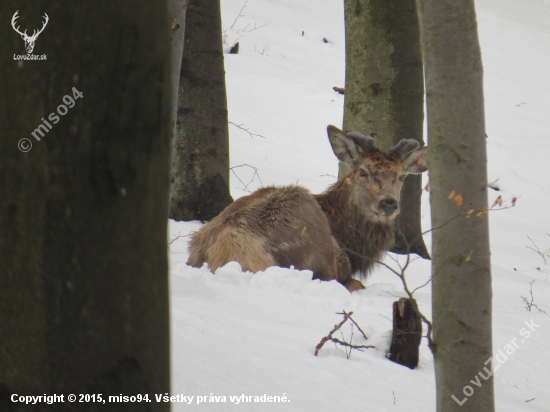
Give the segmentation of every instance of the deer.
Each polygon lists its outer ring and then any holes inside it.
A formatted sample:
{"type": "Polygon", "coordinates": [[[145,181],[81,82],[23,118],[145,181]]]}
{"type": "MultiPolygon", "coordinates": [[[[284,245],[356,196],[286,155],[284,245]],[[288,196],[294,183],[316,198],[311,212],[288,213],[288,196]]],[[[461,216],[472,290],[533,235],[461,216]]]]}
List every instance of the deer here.
{"type": "Polygon", "coordinates": [[[336,280],[351,292],[365,288],[363,284],[355,275],[363,281],[394,243],[394,221],[400,210],[399,200],[404,179],[409,174],[420,174],[427,170],[427,147],[421,147],[415,139],[403,139],[389,152],[376,147],[372,136],[366,136],[358,132],[347,133],[330,124],[327,128],[328,137],[335,156],[352,170],[321,194],[313,194],[307,189],[298,185],[264,187],[247,196],[241,197],[225,208],[222,212],[191,235],[187,265],[200,268],[206,262],[212,272],[231,261],[239,262],[243,271],[259,272],[271,266],[292,267],[313,272],[313,278],[325,281],[336,280]]]}
{"type": "Polygon", "coordinates": [[[14,30],[19,34],[20,34],[25,43],[25,47],[28,54],[31,54],[34,48],[36,39],[39,35],[45,28],[49,20],[48,14],[44,13],[44,20],[42,28],[39,30],[34,30],[32,35],[30,36],[27,35],[27,31],[21,32],[17,26],[16,28],[16,21],[19,17],[18,14],[18,10],[13,15],[11,23],[14,30]]]}

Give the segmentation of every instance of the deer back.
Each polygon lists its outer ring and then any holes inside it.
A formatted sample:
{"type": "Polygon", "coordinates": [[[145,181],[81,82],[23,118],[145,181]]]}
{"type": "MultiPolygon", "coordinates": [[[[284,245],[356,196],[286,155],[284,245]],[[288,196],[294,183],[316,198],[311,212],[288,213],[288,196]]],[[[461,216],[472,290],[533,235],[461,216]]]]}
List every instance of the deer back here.
{"type": "Polygon", "coordinates": [[[356,272],[364,276],[389,248],[393,241],[392,223],[399,212],[400,192],[405,176],[410,173],[420,173],[427,169],[425,148],[418,149],[418,142],[411,140],[402,140],[392,151],[384,151],[376,148],[372,137],[353,132],[348,134],[333,126],[329,126],[327,130],[332,147],[336,157],[350,166],[351,172],[321,195],[314,196],[306,188],[295,186],[262,188],[250,195],[240,198],[226,208],[223,212],[192,235],[188,264],[199,267],[206,261],[213,271],[231,261],[238,261],[244,270],[256,272],[273,265],[313,270],[313,278],[325,280],[335,279],[344,284],[350,281],[352,274],[356,272]]]}

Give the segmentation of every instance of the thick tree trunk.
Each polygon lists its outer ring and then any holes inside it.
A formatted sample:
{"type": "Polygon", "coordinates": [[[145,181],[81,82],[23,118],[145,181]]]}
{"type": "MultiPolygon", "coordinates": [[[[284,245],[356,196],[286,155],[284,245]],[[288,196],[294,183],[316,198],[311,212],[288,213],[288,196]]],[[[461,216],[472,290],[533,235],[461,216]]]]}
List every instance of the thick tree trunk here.
{"type": "Polygon", "coordinates": [[[494,411],[493,378],[483,369],[492,355],[491,307],[492,301],[490,255],[487,208],[486,140],[484,114],[483,75],[474,4],[473,0],[458,2],[450,0],[418,0],[427,90],[430,188],[433,234],[433,320],[435,347],[435,362],[438,411],[489,412],[494,411]],[[477,379],[482,383],[480,387],[471,383],[477,379]],[[488,380],[479,376],[480,371],[488,380]]]}
{"type": "MultiPolygon", "coordinates": [[[[415,0],[345,0],[346,26],[346,77],[344,117],[344,130],[357,131],[374,136],[378,146],[388,150],[404,138],[417,140],[424,146],[423,137],[424,83],[415,0]]],[[[396,242],[392,250],[397,253],[415,253],[425,258],[430,258],[422,237],[420,199],[422,191],[421,175],[411,175],[406,179],[401,195],[401,212],[396,222],[396,242]]],[[[340,176],[348,172],[342,163],[340,169],[340,176]]]]}
{"type": "Polygon", "coordinates": [[[229,190],[229,157],[227,105],[222,43],[220,0],[191,1],[187,9],[184,49],[179,86],[179,99],[175,148],[172,172],[172,185],[170,217],[176,220],[210,220],[221,212],[232,200],[229,190]]]}
{"type": "Polygon", "coordinates": [[[4,0],[1,15],[8,19],[19,9],[21,29],[39,27],[44,12],[51,19],[36,41],[34,54],[47,56],[47,61],[13,61],[13,55],[25,54],[23,40],[7,24],[0,29],[0,131],[0,361],[0,411],[29,411],[24,404],[10,402],[11,395],[63,394],[65,402],[39,406],[35,410],[61,411],[169,411],[169,403],[156,403],[152,394],[169,392],[169,327],[167,263],[167,232],[169,172],[169,32],[166,3],[143,0],[119,0],[115,6],[107,2],[34,1],[26,4],[13,0],[4,0]],[[152,403],[72,403],[68,402],[67,394],[123,395],[149,394],[152,403]],[[42,136],[39,141],[30,134],[42,124],[42,136]],[[73,102],[77,90],[84,95],[73,102]]]}
{"type": "Polygon", "coordinates": [[[171,52],[171,134],[172,154],[175,153],[175,143],[177,116],[178,102],[179,82],[184,43],[186,11],[189,0],[168,0],[168,23],[170,26],[171,52]]]}

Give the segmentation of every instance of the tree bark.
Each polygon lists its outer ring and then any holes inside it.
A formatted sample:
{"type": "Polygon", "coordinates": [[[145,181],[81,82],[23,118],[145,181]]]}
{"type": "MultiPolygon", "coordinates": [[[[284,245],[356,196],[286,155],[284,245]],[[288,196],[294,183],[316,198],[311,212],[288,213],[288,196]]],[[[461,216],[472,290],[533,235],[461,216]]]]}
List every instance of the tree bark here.
{"type": "MultiPolygon", "coordinates": [[[[379,147],[389,150],[403,138],[418,140],[423,146],[424,79],[415,0],[345,0],[346,30],[346,77],[344,117],[344,129],[372,135],[379,147]]],[[[421,175],[411,175],[406,179],[401,195],[401,212],[396,221],[395,244],[392,250],[397,253],[415,253],[425,258],[430,258],[422,237],[420,200],[422,191],[421,175]]],[[[341,162],[340,167],[340,177],[349,171],[341,162]]]]}
{"type": "Polygon", "coordinates": [[[415,311],[410,299],[406,298],[401,298],[393,304],[393,329],[389,360],[405,366],[411,369],[417,368],[419,360],[419,349],[422,337],[422,320],[416,311],[415,311]]]}
{"type": "Polygon", "coordinates": [[[65,401],[48,405],[47,411],[169,411],[169,404],[154,402],[153,394],[170,392],[167,232],[169,173],[169,31],[166,3],[143,0],[119,0],[115,6],[107,2],[35,1],[23,4],[14,0],[2,1],[2,16],[7,17],[19,9],[21,29],[39,27],[45,12],[50,20],[36,42],[34,54],[48,56],[46,61],[13,61],[13,55],[25,54],[23,40],[6,24],[0,30],[0,131],[0,360],[0,411],[27,411],[28,405],[10,402],[11,395],[63,394],[65,401]],[[152,403],[69,403],[67,394],[135,395],[148,393],[152,403]],[[46,131],[38,141],[30,134],[41,124],[46,131]],[[24,154],[18,148],[18,141],[29,138],[19,147],[32,149],[24,154]],[[71,103],[68,97],[75,98],[74,88],[84,95],[71,103]],[[60,118],[55,124],[49,116],[52,112],[60,118]]]}
{"type": "Polygon", "coordinates": [[[220,1],[216,0],[190,1],[186,15],[186,27],[184,47],[179,84],[179,96],[175,148],[172,172],[172,185],[170,217],[176,220],[210,220],[221,212],[232,200],[229,189],[229,153],[227,105],[223,57],[220,1]]]}
{"type": "Polygon", "coordinates": [[[172,146],[172,154],[175,153],[175,143],[177,116],[178,102],[179,82],[184,44],[185,24],[186,12],[189,0],[168,0],[168,15],[170,28],[171,50],[171,134],[170,139],[172,146]]]}
{"type": "Polygon", "coordinates": [[[433,321],[437,402],[437,412],[494,411],[493,377],[480,379],[478,373],[489,375],[483,369],[492,355],[491,310],[492,306],[491,271],[487,208],[487,168],[482,66],[475,11],[473,0],[458,2],[450,0],[418,0],[426,81],[428,117],[430,192],[433,234],[433,321]],[[481,383],[480,388],[470,382],[477,378],[481,383]]]}

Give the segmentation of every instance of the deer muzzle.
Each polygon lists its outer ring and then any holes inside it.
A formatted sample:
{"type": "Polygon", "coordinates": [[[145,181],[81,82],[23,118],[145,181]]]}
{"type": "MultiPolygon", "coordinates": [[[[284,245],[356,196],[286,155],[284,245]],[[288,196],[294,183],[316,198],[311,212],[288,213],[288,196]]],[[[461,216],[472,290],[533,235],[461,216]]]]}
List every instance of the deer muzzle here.
{"type": "Polygon", "coordinates": [[[389,216],[398,215],[399,203],[396,199],[390,198],[384,198],[379,201],[378,206],[379,209],[385,216],[389,216]]]}

